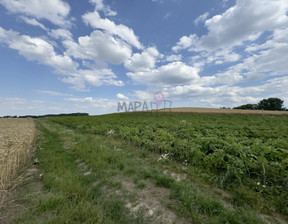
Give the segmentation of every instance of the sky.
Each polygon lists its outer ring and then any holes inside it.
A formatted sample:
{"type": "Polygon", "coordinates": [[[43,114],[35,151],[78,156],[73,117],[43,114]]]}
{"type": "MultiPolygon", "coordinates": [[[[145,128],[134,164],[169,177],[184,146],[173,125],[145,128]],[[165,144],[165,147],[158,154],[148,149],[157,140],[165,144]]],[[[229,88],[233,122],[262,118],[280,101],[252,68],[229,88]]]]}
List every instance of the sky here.
{"type": "Polygon", "coordinates": [[[147,102],[148,107],[154,100],[161,108],[164,99],[172,102],[172,107],[205,107],[209,108],[232,107],[250,103],[256,103],[265,98],[276,97],[284,99],[284,106],[288,108],[288,0],[282,0],[109,0],[0,0],[0,116],[9,115],[41,115],[51,113],[87,112],[92,115],[117,112],[119,102],[147,102]]]}

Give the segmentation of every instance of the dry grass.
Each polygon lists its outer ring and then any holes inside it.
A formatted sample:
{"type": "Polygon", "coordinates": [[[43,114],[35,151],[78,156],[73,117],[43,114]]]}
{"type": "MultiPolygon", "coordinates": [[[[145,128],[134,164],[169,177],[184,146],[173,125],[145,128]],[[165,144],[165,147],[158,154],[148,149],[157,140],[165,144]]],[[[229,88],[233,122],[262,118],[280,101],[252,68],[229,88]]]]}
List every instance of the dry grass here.
{"type": "Polygon", "coordinates": [[[278,115],[282,116],[285,115],[287,116],[288,115],[288,111],[274,111],[254,110],[250,110],[230,109],[226,109],[206,108],[182,107],[180,108],[162,109],[159,111],[164,112],[170,112],[170,111],[174,113],[198,113],[217,114],[244,114],[248,115],[252,114],[261,115],[278,115]]]}
{"type": "Polygon", "coordinates": [[[35,126],[33,120],[28,118],[24,119],[10,118],[6,119],[2,118],[4,119],[0,119],[0,205],[6,193],[6,189],[11,179],[15,174],[20,166],[25,163],[28,155],[29,149],[34,138],[36,131],[35,126]]]}

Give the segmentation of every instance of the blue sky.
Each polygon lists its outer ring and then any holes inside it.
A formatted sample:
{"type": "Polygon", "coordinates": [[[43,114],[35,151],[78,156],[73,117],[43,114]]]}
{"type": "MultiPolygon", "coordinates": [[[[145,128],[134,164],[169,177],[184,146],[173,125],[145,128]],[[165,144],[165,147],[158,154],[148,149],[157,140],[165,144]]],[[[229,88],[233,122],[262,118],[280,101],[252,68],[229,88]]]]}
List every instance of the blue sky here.
{"type": "Polygon", "coordinates": [[[174,107],[232,107],[248,103],[257,103],[263,98],[278,97],[284,100],[286,108],[288,104],[288,0],[282,0],[149,0],[0,0],[0,115],[14,115],[83,112],[98,114],[117,112],[117,101],[154,101],[154,92],[162,92],[166,99],[172,101],[174,107]]]}

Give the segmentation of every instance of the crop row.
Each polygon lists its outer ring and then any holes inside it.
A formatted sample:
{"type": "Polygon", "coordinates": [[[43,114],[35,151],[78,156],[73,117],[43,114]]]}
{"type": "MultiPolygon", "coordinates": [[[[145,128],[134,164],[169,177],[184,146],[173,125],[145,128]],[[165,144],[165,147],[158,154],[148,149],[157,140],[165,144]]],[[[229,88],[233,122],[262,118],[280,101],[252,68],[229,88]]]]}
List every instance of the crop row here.
{"type": "MultiPolygon", "coordinates": [[[[287,140],[288,136],[288,117],[258,116],[228,115],[175,114],[170,115],[142,113],[131,113],[129,114],[120,114],[86,117],[66,117],[51,118],[51,120],[81,131],[95,134],[104,135],[109,137],[120,138],[138,147],[143,150],[168,154],[175,160],[199,167],[215,174],[218,183],[223,186],[227,186],[233,184],[246,184],[254,188],[259,191],[263,191],[270,195],[277,195],[288,198],[288,144],[287,140]],[[258,185],[262,186],[261,190],[258,185]]],[[[288,204],[278,206],[286,209],[283,213],[287,213],[288,204]]]]}

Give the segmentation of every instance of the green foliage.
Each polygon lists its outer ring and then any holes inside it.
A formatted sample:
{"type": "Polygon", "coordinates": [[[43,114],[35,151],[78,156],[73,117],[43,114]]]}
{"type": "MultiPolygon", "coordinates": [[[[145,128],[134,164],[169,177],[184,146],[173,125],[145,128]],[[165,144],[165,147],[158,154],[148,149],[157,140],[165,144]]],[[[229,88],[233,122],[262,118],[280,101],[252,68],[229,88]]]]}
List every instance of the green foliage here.
{"type": "Polygon", "coordinates": [[[269,99],[264,99],[259,102],[258,105],[258,109],[267,110],[284,110],[283,105],[284,101],[278,98],[267,98],[269,99]]]}
{"type": "Polygon", "coordinates": [[[255,110],[259,107],[258,106],[257,104],[246,104],[244,105],[243,105],[236,107],[232,108],[235,109],[244,109],[251,110],[255,110]]]}
{"type": "MultiPolygon", "coordinates": [[[[288,134],[288,117],[261,116],[225,115],[181,114],[164,115],[160,114],[156,116],[148,113],[131,113],[127,114],[117,114],[87,117],[61,117],[49,118],[55,122],[77,129],[82,132],[98,134],[113,138],[122,139],[131,144],[141,148],[141,149],[163,154],[169,153],[169,157],[182,163],[185,161],[189,164],[196,166],[215,175],[215,182],[223,187],[236,186],[240,184],[245,185],[273,201],[276,194],[283,200],[277,201],[275,197],[275,204],[284,214],[288,215],[287,210],[281,208],[283,201],[288,201],[287,195],[288,183],[287,179],[288,173],[288,144],[287,140],[288,134]],[[264,188],[260,191],[255,187],[256,183],[260,183],[264,188]]],[[[107,158],[107,162],[117,165],[115,158],[107,158]]]]}
{"type": "Polygon", "coordinates": [[[247,104],[232,108],[234,109],[238,109],[255,110],[267,110],[278,111],[282,111],[286,109],[283,106],[284,101],[278,98],[267,98],[269,99],[265,99],[261,100],[258,104],[247,104]]]}

